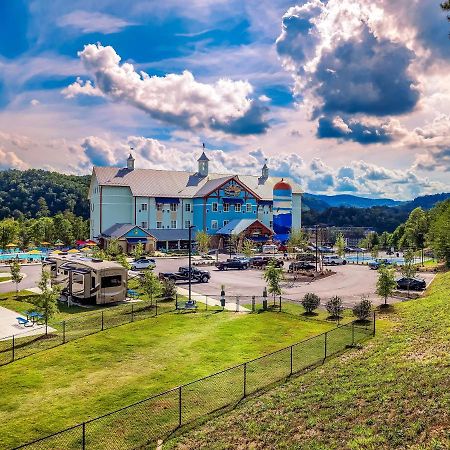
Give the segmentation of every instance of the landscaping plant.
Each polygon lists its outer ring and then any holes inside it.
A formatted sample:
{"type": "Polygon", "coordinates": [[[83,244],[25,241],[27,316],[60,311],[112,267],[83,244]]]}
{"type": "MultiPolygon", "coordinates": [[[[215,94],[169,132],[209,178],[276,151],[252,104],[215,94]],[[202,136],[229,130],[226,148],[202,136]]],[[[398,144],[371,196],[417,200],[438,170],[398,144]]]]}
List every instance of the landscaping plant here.
{"type": "Polygon", "coordinates": [[[146,269],[143,273],[139,280],[139,286],[145,295],[149,296],[152,306],[153,302],[153,298],[158,296],[161,294],[162,288],[161,282],[159,280],[152,270],[146,269]]]}
{"type": "Polygon", "coordinates": [[[306,293],[303,298],[302,297],[301,303],[307,314],[311,315],[312,314],[314,310],[318,308],[320,304],[320,297],[313,293],[306,293]]]}
{"type": "Polygon", "coordinates": [[[388,306],[387,302],[387,298],[391,296],[396,288],[397,285],[395,279],[395,273],[394,269],[381,265],[378,271],[378,278],[376,286],[376,293],[380,296],[384,298],[384,306],[386,307],[388,306]]]}
{"type": "Polygon", "coordinates": [[[38,286],[41,291],[40,294],[33,298],[33,302],[41,311],[44,315],[47,324],[49,318],[50,318],[56,313],[57,309],[57,302],[60,296],[61,292],[61,286],[57,285],[52,286],[50,282],[51,277],[49,272],[47,270],[43,270],[41,276],[38,286]]]}
{"type": "Polygon", "coordinates": [[[281,287],[281,282],[283,278],[283,272],[282,268],[276,267],[274,259],[266,266],[263,277],[267,284],[268,292],[272,294],[275,300],[275,295],[281,295],[282,292],[281,287]]]}
{"type": "Polygon", "coordinates": [[[332,319],[336,319],[340,318],[342,313],[344,310],[342,299],[338,296],[334,296],[330,298],[326,304],[326,309],[332,319]]]}
{"type": "Polygon", "coordinates": [[[11,263],[10,270],[11,276],[11,280],[16,286],[16,298],[18,295],[18,287],[24,276],[23,275],[20,271],[21,269],[20,263],[18,259],[13,259],[15,260],[11,263]]]}
{"type": "Polygon", "coordinates": [[[367,296],[362,296],[361,301],[355,305],[354,306],[352,310],[353,313],[356,318],[360,321],[364,321],[368,319],[371,313],[372,309],[372,303],[368,298],[367,296]]]}
{"type": "Polygon", "coordinates": [[[171,299],[175,298],[177,291],[175,282],[166,278],[162,280],[162,290],[161,288],[162,293],[162,297],[166,299],[171,299]]]}

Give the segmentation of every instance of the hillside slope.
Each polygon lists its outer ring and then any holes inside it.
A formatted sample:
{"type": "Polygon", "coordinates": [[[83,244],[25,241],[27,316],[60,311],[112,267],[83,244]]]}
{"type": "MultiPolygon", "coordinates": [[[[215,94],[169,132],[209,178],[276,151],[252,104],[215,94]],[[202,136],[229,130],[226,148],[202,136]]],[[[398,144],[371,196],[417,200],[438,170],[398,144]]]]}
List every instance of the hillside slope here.
{"type": "Polygon", "coordinates": [[[426,298],[397,305],[394,312],[385,317],[383,326],[379,327],[377,336],[362,348],[343,355],[310,372],[243,404],[232,412],[206,423],[202,427],[168,443],[165,448],[198,449],[296,449],[313,450],[350,449],[354,450],[385,449],[443,450],[450,448],[450,339],[448,331],[450,327],[450,272],[438,276],[426,298]]]}

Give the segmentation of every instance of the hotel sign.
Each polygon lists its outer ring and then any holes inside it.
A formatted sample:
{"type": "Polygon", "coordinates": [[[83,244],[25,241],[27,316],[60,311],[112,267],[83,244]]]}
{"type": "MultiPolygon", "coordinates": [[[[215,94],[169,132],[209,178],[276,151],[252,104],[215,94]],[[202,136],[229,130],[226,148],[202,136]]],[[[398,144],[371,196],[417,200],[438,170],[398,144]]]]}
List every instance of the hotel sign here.
{"type": "Polygon", "coordinates": [[[225,195],[229,197],[238,197],[240,194],[242,190],[240,186],[236,185],[228,185],[224,190],[225,195]]]}

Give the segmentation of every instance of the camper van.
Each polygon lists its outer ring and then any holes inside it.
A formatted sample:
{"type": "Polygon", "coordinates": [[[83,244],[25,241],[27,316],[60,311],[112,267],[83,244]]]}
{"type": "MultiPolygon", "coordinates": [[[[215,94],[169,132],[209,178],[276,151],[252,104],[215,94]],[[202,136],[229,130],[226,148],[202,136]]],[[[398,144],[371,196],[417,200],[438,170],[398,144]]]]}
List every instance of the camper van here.
{"type": "Polygon", "coordinates": [[[50,271],[52,282],[63,286],[62,294],[66,296],[69,300],[86,304],[106,304],[119,302],[126,300],[127,288],[127,270],[118,263],[110,261],[104,261],[99,259],[65,256],[52,256],[43,261],[43,268],[50,271]]]}

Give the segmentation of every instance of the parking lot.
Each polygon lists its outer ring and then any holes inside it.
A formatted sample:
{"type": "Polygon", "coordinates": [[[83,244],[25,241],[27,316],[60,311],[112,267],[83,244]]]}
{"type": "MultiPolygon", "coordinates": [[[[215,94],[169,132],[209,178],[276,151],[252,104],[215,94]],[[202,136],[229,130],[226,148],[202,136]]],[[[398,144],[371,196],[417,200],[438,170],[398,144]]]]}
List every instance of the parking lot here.
{"type": "MultiPolygon", "coordinates": [[[[360,300],[362,295],[367,295],[374,304],[380,304],[384,301],[375,294],[377,275],[377,271],[371,270],[367,266],[349,265],[329,267],[336,274],[311,282],[297,282],[293,285],[283,282],[283,297],[299,300],[308,292],[313,292],[320,296],[324,302],[334,295],[340,296],[346,305],[351,306],[360,300]]],[[[213,266],[201,267],[211,272],[211,278],[209,283],[192,283],[192,292],[219,298],[221,286],[225,286],[226,295],[255,296],[261,296],[265,285],[263,278],[263,271],[256,269],[220,271],[213,266]]],[[[187,258],[173,259],[157,258],[156,273],[170,271],[175,271],[181,266],[185,266],[189,263],[187,258]]],[[[428,285],[433,279],[433,274],[421,273],[420,277],[425,279],[428,285]]],[[[285,261],[286,270],[290,262],[285,261]]],[[[187,284],[179,284],[185,288],[187,284]]],[[[390,303],[396,300],[391,298],[390,303]]]]}

